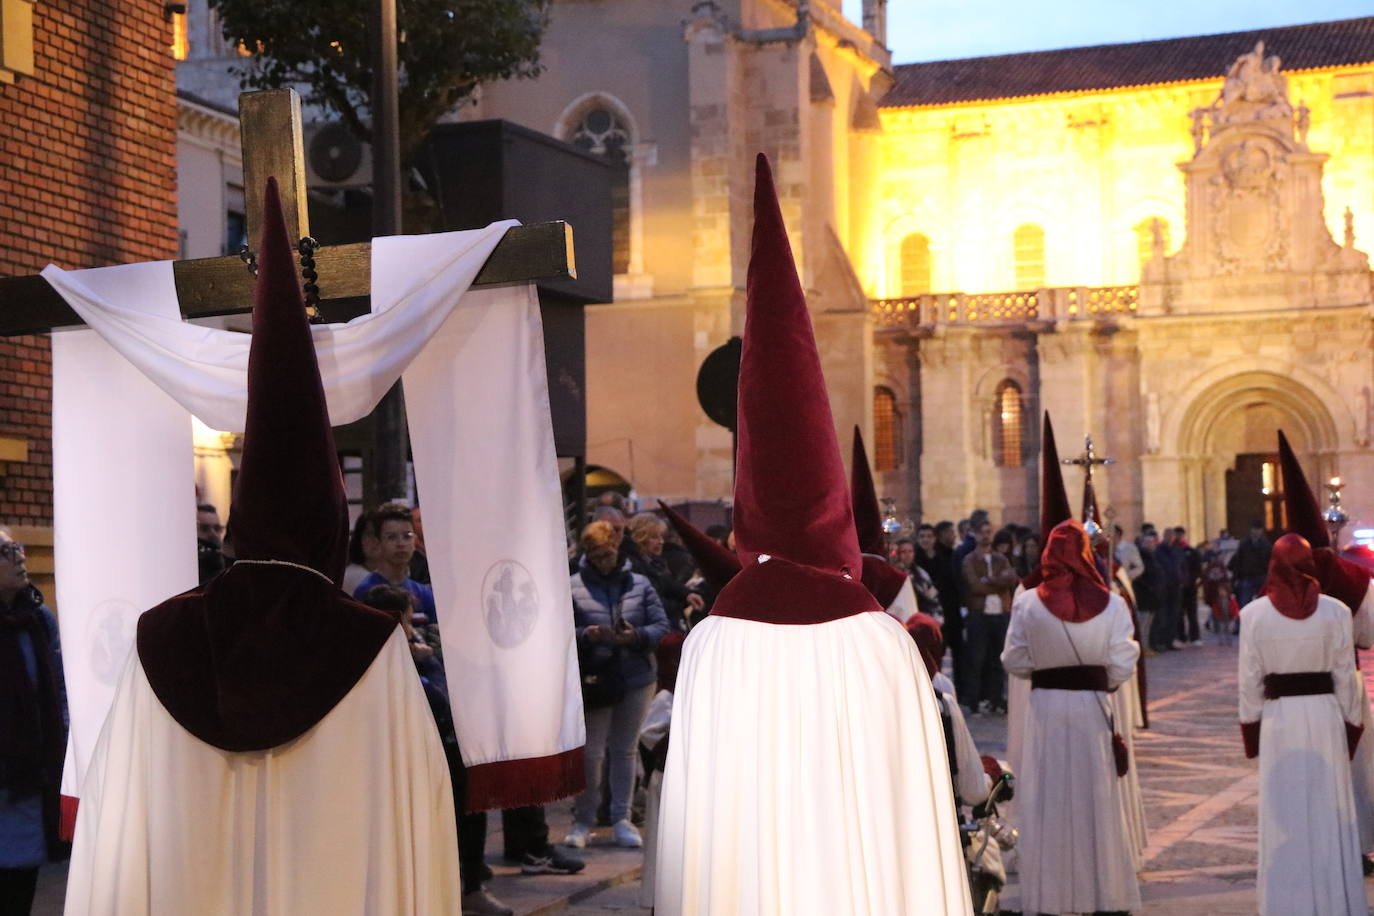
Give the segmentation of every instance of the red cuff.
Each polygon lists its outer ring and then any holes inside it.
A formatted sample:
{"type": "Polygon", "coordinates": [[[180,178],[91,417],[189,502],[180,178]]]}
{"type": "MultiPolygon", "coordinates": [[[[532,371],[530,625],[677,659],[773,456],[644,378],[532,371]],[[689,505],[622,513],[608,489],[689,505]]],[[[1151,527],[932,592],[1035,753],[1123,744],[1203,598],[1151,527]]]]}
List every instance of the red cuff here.
{"type": "Polygon", "coordinates": [[[1353,760],[1358,743],[1364,730],[1364,725],[1355,726],[1345,722],[1345,727],[1349,757],[1353,760]]]}
{"type": "Polygon", "coordinates": [[[1250,759],[1256,758],[1259,753],[1260,727],[1261,721],[1239,723],[1246,757],[1250,759]]]}
{"type": "Polygon", "coordinates": [[[58,837],[62,842],[72,842],[74,835],[79,799],[61,794],[60,800],[58,837]]]}

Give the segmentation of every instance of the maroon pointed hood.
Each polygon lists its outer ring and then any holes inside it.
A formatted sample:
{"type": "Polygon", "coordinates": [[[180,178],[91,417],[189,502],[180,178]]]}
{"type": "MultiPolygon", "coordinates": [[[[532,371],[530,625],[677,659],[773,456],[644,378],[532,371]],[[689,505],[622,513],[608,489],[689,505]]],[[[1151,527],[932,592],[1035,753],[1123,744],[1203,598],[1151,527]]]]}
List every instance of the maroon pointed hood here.
{"type": "Polygon", "coordinates": [[[1045,410],[1042,425],[1040,527],[1040,535],[1047,542],[1050,534],[1057,525],[1074,517],[1067,495],[1050,415],[1045,410]]]}
{"type": "Polygon", "coordinates": [[[254,306],[244,453],[234,492],[230,520],[236,563],[198,589],[170,599],[140,616],[136,649],[152,690],[171,716],[199,740],[227,751],[260,751],[294,740],[318,723],[358,682],[397,627],[395,618],[352,601],[339,590],[348,542],[346,506],[317,363],[275,182],[269,179],[254,306]]]}
{"type": "Polygon", "coordinates": [[[253,334],[248,366],[248,409],[241,461],[235,483],[229,518],[229,537],[237,559],[269,559],[293,562],[316,569],[332,581],[340,583],[347,560],[348,528],[347,504],[317,361],[292,252],[281,214],[276,182],[268,185],[252,323],[253,334]]]}
{"type": "Polygon", "coordinates": [[[1370,575],[1365,568],[1336,552],[1332,545],[1329,530],[1323,518],[1319,501],[1312,490],[1284,433],[1279,431],[1279,449],[1288,530],[1303,537],[1312,547],[1314,567],[1322,592],[1343,602],[1354,612],[1361,606],[1369,587],[1370,575]]]}
{"type": "Polygon", "coordinates": [[[1279,538],[1274,545],[1262,595],[1268,597],[1279,612],[1285,616],[1299,620],[1308,618],[1315,612],[1322,589],[1317,574],[1312,548],[1305,538],[1295,533],[1288,533],[1279,538]]]}
{"type": "Polygon", "coordinates": [[[1280,430],[1278,434],[1280,462],[1282,473],[1288,530],[1302,536],[1314,548],[1331,547],[1329,531],[1321,515],[1321,505],[1311,488],[1284,433],[1280,430]]]}
{"type": "Polygon", "coordinates": [[[707,535],[660,499],[659,504],[670,523],[695,561],[698,569],[711,587],[718,592],[739,573],[741,566],[737,556],[717,540],[707,535]]]}
{"type": "MultiPolygon", "coordinates": [[[[1053,429],[1049,414],[1045,410],[1042,421],[1040,519],[1042,545],[1047,548],[1050,535],[1058,525],[1074,517],[1066,492],[1053,429]]],[[[1044,572],[1043,563],[1021,580],[1027,590],[1037,588],[1043,581],[1044,572]]]]}
{"type": "Polygon", "coordinates": [[[863,558],[862,583],[886,609],[896,600],[907,580],[907,575],[889,563],[881,509],[861,432],[856,424],[853,435],[851,470],[851,502],[863,558]]]}
{"type": "Polygon", "coordinates": [[[1087,533],[1080,522],[1071,518],[1055,526],[1047,537],[1041,564],[1042,580],[1036,589],[1038,596],[1052,614],[1067,622],[1083,622],[1100,614],[1108,604],[1111,593],[1094,561],[1087,533]]]}
{"type": "Polygon", "coordinates": [[[756,162],[755,219],[747,284],[747,306],[738,393],[738,443],[734,507],[736,548],[744,571],[721,593],[712,614],[788,624],[817,623],[879,608],[860,582],[862,562],[847,485],[808,307],[804,298],[766,158],[760,155],[756,162]]]}
{"type": "Polygon", "coordinates": [[[856,424],[853,433],[851,471],[851,504],[860,548],[863,553],[881,556],[886,555],[887,549],[881,509],[863,438],[860,429],[856,424]]]}

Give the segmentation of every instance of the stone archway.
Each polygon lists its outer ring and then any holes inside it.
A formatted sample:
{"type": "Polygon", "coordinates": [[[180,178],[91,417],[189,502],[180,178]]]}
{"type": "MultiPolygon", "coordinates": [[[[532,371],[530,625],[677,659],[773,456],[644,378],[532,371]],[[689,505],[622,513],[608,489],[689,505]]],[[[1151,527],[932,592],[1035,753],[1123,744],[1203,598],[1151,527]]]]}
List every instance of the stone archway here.
{"type": "Polygon", "coordinates": [[[1159,450],[1146,459],[1145,494],[1146,516],[1159,524],[1186,524],[1196,543],[1227,526],[1227,472],[1236,469],[1237,456],[1272,453],[1276,450],[1277,430],[1283,429],[1313,479],[1321,479],[1330,472],[1341,440],[1340,425],[1332,412],[1334,393],[1315,390],[1325,388],[1317,379],[1302,379],[1265,369],[1253,369],[1199,381],[1184,392],[1162,433],[1159,450]]]}

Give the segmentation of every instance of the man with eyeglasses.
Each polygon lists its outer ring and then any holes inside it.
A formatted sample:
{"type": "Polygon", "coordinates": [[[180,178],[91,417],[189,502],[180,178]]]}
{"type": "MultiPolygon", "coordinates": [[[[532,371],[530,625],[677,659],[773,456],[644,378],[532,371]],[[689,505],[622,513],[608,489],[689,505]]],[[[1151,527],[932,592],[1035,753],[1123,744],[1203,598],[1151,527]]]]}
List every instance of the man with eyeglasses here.
{"type": "Polygon", "coordinates": [[[378,565],[376,570],[362,580],[353,594],[360,601],[373,586],[390,585],[404,588],[415,597],[416,625],[422,625],[437,623],[432,586],[414,580],[410,575],[410,565],[417,547],[413,513],[409,507],[394,502],[372,509],[364,526],[364,540],[370,539],[377,548],[378,565]],[[417,618],[423,614],[423,622],[417,618]]]}
{"type": "Polygon", "coordinates": [[[66,737],[66,700],[57,623],[38,590],[29,582],[23,546],[12,539],[8,530],[0,526],[0,912],[26,914],[30,912],[40,866],[65,854],[65,844],[58,843],[59,793],[66,737]]]}
{"type": "Polygon", "coordinates": [[[223,570],[226,565],[222,540],[224,529],[217,510],[213,504],[205,503],[197,505],[197,551],[199,575],[199,582],[203,584],[223,570]]]}

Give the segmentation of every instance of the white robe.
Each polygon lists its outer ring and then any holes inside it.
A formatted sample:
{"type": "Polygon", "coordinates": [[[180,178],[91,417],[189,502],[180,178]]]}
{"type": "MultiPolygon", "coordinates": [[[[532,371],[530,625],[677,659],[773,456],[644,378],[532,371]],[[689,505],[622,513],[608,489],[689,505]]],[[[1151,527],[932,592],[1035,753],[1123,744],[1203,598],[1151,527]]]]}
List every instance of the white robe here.
{"type": "Polygon", "coordinates": [[[1121,799],[1135,871],[1142,871],[1144,864],[1143,853],[1148,844],[1148,830],[1134,749],[1134,736],[1140,722],[1139,713],[1139,694],[1137,680],[1133,673],[1110,695],[1115,724],[1127,747],[1130,768],[1126,776],[1120,778],[1121,799]]]}
{"type": "MultiPolygon", "coordinates": [[[[1023,912],[1086,913],[1101,910],[1134,910],[1140,906],[1140,896],[1110,740],[1108,694],[1092,691],[1033,689],[1030,693],[1016,800],[1021,832],[1019,871],[1023,912]]],[[[1102,613],[1082,623],[1066,623],[1053,616],[1033,589],[1016,598],[1002,662],[1009,674],[1027,680],[1036,669],[1086,665],[1105,666],[1109,686],[1119,685],[1133,675],[1140,648],[1132,637],[1134,629],[1126,603],[1114,593],[1102,613]]]]}
{"type": "Polygon", "coordinates": [[[135,652],[126,666],[84,783],[66,894],[68,916],[135,916],[139,914],[196,914],[200,916],[296,916],[300,914],[456,914],[460,890],[452,787],[443,749],[402,631],[398,627],[359,682],[317,725],[292,742],[261,752],[229,753],[200,741],[172,719],[151,689],[135,652]]]}
{"type": "MultiPolygon", "coordinates": [[[[1360,835],[1361,851],[1367,854],[1374,853],[1374,715],[1371,711],[1370,703],[1367,696],[1362,702],[1362,720],[1368,739],[1362,737],[1357,747],[1356,754],[1352,762],[1352,786],[1360,835]]],[[[1374,580],[1370,582],[1363,600],[1355,612],[1352,622],[1354,643],[1357,648],[1369,648],[1374,645],[1374,580]]]]}
{"type": "MultiPolygon", "coordinates": [[[[648,779],[646,790],[644,832],[644,860],[641,876],[638,902],[641,907],[650,908],[654,907],[654,891],[656,867],[658,826],[663,774],[661,770],[655,769],[648,779]]],[[[669,690],[659,690],[650,702],[639,731],[639,742],[642,748],[655,749],[660,741],[667,739],[670,733],[674,693],[669,690]]]]}
{"type": "Polygon", "coordinates": [[[971,909],[941,723],[923,661],[902,625],[885,613],[863,613],[816,625],[778,625],[712,615],[692,630],[685,644],[675,693],[672,735],[660,807],[655,903],[658,916],[757,916],[806,916],[967,914],[971,909]]]}
{"type": "Polygon", "coordinates": [[[1239,721],[1261,721],[1259,744],[1259,847],[1258,896],[1260,913],[1275,916],[1332,916],[1367,913],[1345,726],[1361,722],[1361,704],[1368,706],[1353,658],[1352,613],[1343,603],[1322,595],[1312,616],[1299,621],[1280,614],[1267,597],[1258,598],[1242,610],[1239,653],[1239,721]],[[1335,693],[1264,700],[1263,678],[1266,674],[1331,671],[1335,693]]]}
{"type": "Polygon", "coordinates": [[[956,784],[961,802],[965,805],[977,805],[987,800],[991,787],[991,781],[983,768],[981,756],[968,728],[963,712],[953,694],[940,693],[937,698],[950,720],[950,729],[953,740],[952,754],[956,763],[957,773],[956,784]]]}

